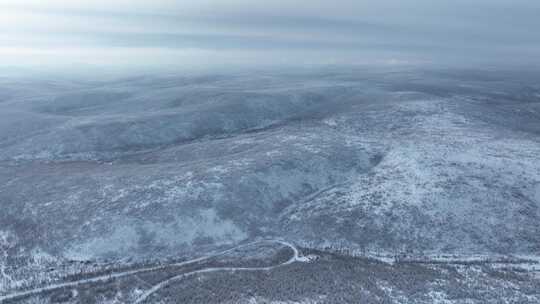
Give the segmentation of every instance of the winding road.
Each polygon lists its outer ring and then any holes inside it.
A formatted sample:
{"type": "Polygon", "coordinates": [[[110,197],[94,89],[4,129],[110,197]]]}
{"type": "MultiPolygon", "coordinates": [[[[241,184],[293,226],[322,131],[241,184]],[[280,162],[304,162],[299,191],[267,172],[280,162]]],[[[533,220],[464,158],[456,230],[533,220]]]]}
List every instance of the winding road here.
{"type": "Polygon", "coordinates": [[[174,281],[180,280],[189,276],[202,273],[208,273],[222,271],[268,271],[273,269],[279,267],[294,263],[296,261],[302,261],[300,258],[298,249],[290,243],[282,241],[273,240],[269,242],[279,243],[283,245],[292,249],[294,253],[292,257],[287,261],[277,265],[264,267],[253,267],[249,268],[241,267],[224,267],[208,268],[204,269],[181,274],[161,282],[157,284],[147,291],[140,296],[134,303],[137,304],[144,302],[147,298],[161,289],[174,281]]]}
{"type": "Polygon", "coordinates": [[[212,258],[221,256],[236,250],[263,243],[269,243],[280,244],[291,249],[293,253],[292,257],[288,260],[280,264],[272,266],[247,268],[241,267],[225,267],[207,268],[182,274],[163,281],[155,285],[136,299],[135,303],[141,303],[165,286],[173,282],[195,274],[204,273],[208,273],[220,271],[266,271],[293,263],[297,261],[301,262],[305,261],[300,256],[298,249],[292,244],[288,242],[280,240],[261,240],[234,247],[217,253],[182,262],[159,266],[142,268],[134,270],[114,273],[76,281],[54,284],[47,286],[29,290],[17,292],[8,295],[0,296],[0,303],[21,297],[36,295],[44,292],[51,291],[63,288],[76,287],[87,283],[106,282],[115,279],[152,271],[156,271],[173,267],[183,266],[207,260],[212,258]]]}

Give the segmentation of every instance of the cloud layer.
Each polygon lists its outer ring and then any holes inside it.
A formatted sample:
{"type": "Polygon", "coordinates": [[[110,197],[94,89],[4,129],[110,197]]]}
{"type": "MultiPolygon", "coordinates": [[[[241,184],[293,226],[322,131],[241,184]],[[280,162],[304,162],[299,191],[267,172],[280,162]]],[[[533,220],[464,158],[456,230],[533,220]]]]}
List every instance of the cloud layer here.
{"type": "Polygon", "coordinates": [[[0,6],[0,63],[15,65],[62,65],[77,64],[142,65],[261,64],[313,64],[344,63],[418,62],[452,63],[456,62],[515,63],[539,63],[540,37],[536,31],[540,26],[540,2],[533,0],[504,1],[500,0],[414,1],[382,0],[377,2],[358,0],[324,1],[320,0],[278,1],[269,2],[240,0],[221,1],[215,0],[188,1],[156,0],[83,1],[79,0],[3,0],[0,6]]]}

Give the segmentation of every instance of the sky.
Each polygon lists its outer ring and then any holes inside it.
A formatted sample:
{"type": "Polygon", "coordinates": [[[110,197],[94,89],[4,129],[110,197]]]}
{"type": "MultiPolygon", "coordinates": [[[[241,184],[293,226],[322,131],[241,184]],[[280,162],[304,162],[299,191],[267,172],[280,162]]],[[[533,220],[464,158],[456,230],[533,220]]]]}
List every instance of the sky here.
{"type": "Polygon", "coordinates": [[[20,0],[0,0],[0,66],[167,66],[230,65],[397,64],[472,64],[476,63],[497,64],[517,63],[523,64],[540,62],[540,0],[326,0],[277,0],[271,1],[239,0],[20,0]]]}

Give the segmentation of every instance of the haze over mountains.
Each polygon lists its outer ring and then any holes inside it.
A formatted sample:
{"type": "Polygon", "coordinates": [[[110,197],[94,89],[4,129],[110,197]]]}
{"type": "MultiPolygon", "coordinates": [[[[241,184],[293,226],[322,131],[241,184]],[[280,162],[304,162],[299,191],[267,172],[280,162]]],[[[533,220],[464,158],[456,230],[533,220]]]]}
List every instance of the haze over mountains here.
{"type": "Polygon", "coordinates": [[[69,273],[145,261],[166,260],[180,256],[193,256],[250,240],[281,238],[312,249],[342,248],[369,256],[427,256],[452,255],[459,257],[533,256],[539,251],[540,159],[540,91],[537,72],[427,70],[330,68],[307,72],[286,72],[144,76],[103,82],[95,79],[3,79],[0,86],[8,88],[0,104],[0,199],[3,211],[0,216],[4,292],[69,273]],[[93,267],[72,265],[73,261],[98,264],[93,267]]]}
{"type": "Polygon", "coordinates": [[[231,304],[394,303],[423,304],[540,303],[540,37],[539,0],[417,0],[341,1],[155,0],[3,0],[0,4],[0,303],[214,303],[231,304]]]}

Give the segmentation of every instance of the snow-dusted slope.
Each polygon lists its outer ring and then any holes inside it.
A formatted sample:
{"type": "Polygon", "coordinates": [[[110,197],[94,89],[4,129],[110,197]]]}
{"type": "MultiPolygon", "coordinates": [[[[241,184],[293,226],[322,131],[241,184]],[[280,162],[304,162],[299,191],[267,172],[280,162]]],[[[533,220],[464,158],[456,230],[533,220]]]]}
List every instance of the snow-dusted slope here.
{"type": "Polygon", "coordinates": [[[322,72],[256,75],[246,74],[210,76],[149,76],[108,82],[27,80],[0,84],[12,88],[0,104],[0,274],[1,290],[99,267],[104,263],[173,257],[259,237],[277,236],[319,248],[334,246],[384,254],[537,254],[540,246],[540,89],[536,84],[540,75],[480,72],[469,78],[467,73],[415,72],[352,70],[331,70],[322,72]]]}

